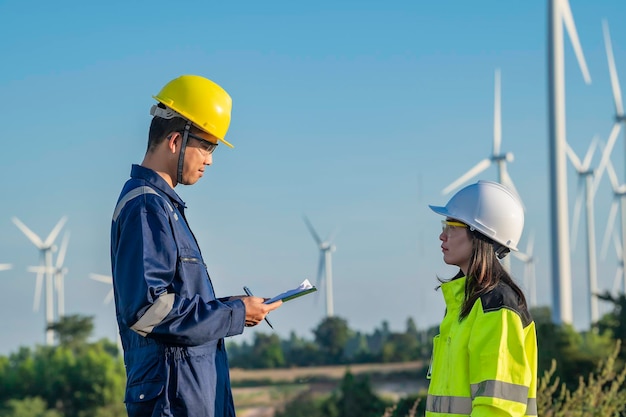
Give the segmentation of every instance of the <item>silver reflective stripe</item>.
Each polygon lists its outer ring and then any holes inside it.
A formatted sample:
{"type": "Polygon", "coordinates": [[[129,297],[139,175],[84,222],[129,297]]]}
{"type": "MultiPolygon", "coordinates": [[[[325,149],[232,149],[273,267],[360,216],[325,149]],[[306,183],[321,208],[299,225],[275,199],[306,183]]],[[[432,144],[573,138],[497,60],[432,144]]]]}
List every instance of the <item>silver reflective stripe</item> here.
{"type": "Polygon", "coordinates": [[[529,398],[527,402],[527,404],[526,415],[531,416],[536,416],[538,415],[537,410],[537,403],[536,398],[529,398]]]}
{"type": "Polygon", "coordinates": [[[522,403],[527,403],[528,397],[528,392],[529,388],[525,386],[494,380],[489,380],[476,384],[472,384],[471,387],[472,399],[473,399],[479,396],[497,398],[522,403]]]}
{"type": "MultiPolygon", "coordinates": [[[[159,195],[155,190],[150,187],[146,186],[140,186],[130,191],[121,198],[117,204],[114,211],[113,216],[113,221],[116,221],[125,205],[130,201],[135,198],[141,195],[148,194],[152,194],[159,195]]],[[[166,204],[170,211],[170,212],[174,213],[175,220],[178,220],[178,217],[170,203],[167,201],[165,201],[166,204]]]]}
{"type": "MultiPolygon", "coordinates": [[[[430,412],[439,413],[470,415],[472,411],[472,399],[466,397],[444,396],[437,396],[428,394],[426,404],[426,410],[430,412]]],[[[537,416],[537,405],[536,398],[525,398],[524,400],[518,402],[526,403],[527,408],[525,415],[528,416],[537,416]]],[[[492,397],[501,398],[509,400],[511,399],[494,396],[490,396],[492,397]]],[[[472,388],[476,387],[481,384],[476,384],[472,386],[472,388]]]]}
{"type": "Polygon", "coordinates": [[[430,412],[439,413],[470,415],[472,410],[472,402],[470,398],[466,397],[442,396],[429,395],[427,397],[426,406],[426,410],[430,412]]]}
{"type": "Polygon", "coordinates": [[[172,309],[175,299],[175,294],[171,293],[165,293],[160,296],[135,324],[130,328],[144,337],[151,333],[155,326],[159,325],[172,309]]]}

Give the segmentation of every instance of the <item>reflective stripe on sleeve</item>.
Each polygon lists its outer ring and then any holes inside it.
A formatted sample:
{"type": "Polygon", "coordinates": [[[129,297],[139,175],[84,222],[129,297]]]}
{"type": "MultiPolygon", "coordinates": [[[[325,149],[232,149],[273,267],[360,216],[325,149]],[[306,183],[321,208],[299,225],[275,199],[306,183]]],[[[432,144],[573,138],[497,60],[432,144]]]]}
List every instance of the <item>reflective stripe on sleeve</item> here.
{"type": "Polygon", "coordinates": [[[144,337],[151,333],[155,326],[159,325],[172,309],[175,299],[175,294],[171,293],[165,293],[160,296],[144,314],[131,328],[133,330],[144,337]]]}
{"type": "MultiPolygon", "coordinates": [[[[141,186],[131,190],[120,199],[116,206],[114,210],[113,217],[113,221],[116,221],[125,205],[130,201],[135,198],[141,195],[148,194],[152,194],[159,195],[155,190],[148,186],[141,186]]],[[[173,214],[175,219],[178,220],[178,216],[174,212],[173,208],[169,202],[165,201],[165,202],[169,209],[173,214]]]]}
{"type": "Polygon", "coordinates": [[[444,396],[429,395],[427,396],[426,407],[426,411],[437,413],[457,414],[466,415],[470,415],[472,410],[472,402],[470,398],[466,397],[444,396]]]}
{"type": "Polygon", "coordinates": [[[527,398],[528,388],[524,386],[491,380],[492,381],[485,381],[479,384],[474,384],[471,386],[472,394],[472,398],[453,396],[445,396],[427,395],[426,410],[435,413],[453,414],[470,415],[472,411],[472,399],[478,396],[497,398],[526,404],[526,416],[537,416],[537,405],[536,398],[527,398]]]}
{"type": "Polygon", "coordinates": [[[526,386],[514,384],[496,380],[488,380],[480,383],[471,385],[471,391],[473,399],[479,396],[497,398],[522,403],[526,403],[528,399],[528,392],[529,388],[526,386]]]}

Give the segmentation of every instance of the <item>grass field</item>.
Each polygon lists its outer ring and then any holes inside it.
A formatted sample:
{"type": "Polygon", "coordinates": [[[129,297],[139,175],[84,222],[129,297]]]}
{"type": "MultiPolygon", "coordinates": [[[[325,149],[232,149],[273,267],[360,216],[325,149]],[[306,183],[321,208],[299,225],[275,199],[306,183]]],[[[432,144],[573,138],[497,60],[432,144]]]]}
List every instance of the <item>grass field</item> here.
{"type": "Polygon", "coordinates": [[[363,374],[369,375],[372,387],[378,395],[395,400],[408,395],[417,393],[427,387],[423,362],[406,362],[404,363],[376,364],[363,364],[264,370],[253,370],[231,369],[231,379],[237,412],[239,417],[273,417],[275,409],[303,391],[312,391],[321,395],[326,395],[332,392],[348,370],[356,375],[363,374]]]}

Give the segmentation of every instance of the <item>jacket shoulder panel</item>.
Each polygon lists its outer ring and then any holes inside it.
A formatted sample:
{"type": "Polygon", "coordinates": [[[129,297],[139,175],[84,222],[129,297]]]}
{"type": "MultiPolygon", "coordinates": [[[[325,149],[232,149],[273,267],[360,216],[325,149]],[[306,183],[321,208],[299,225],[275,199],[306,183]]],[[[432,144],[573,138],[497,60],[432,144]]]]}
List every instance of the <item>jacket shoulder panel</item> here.
{"type": "Polygon", "coordinates": [[[532,318],[527,308],[522,305],[519,297],[515,291],[508,285],[504,283],[501,283],[488,293],[482,295],[480,298],[484,312],[486,313],[494,311],[498,311],[505,308],[514,312],[520,317],[524,328],[528,326],[532,322],[532,318]]]}

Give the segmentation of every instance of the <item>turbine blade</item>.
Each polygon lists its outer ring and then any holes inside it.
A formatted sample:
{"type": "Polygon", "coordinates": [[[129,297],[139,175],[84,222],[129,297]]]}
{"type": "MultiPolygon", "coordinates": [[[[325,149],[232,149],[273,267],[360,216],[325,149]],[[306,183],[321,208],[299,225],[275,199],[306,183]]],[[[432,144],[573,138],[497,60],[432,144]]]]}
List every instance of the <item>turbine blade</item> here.
{"type": "Polygon", "coordinates": [[[619,191],[620,186],[618,178],[613,166],[612,161],[611,163],[610,158],[606,165],[607,177],[608,175],[612,188],[613,192],[616,193],[619,191]]]}
{"type": "Polygon", "coordinates": [[[325,263],[325,259],[324,252],[320,250],[320,255],[318,264],[318,268],[316,280],[317,284],[318,287],[322,285],[322,277],[324,273],[325,263]]]}
{"type": "Polygon", "coordinates": [[[577,59],[584,79],[587,84],[591,84],[591,79],[584,56],[577,32],[570,6],[568,0],[560,0],[560,13],[569,36],[577,59]]]}
{"type": "Polygon", "coordinates": [[[44,244],[40,237],[38,236],[16,217],[13,217],[12,220],[13,222],[26,236],[37,248],[42,249],[44,246],[44,244]]]}
{"type": "Polygon", "coordinates": [[[583,197],[583,180],[581,176],[578,182],[578,188],[574,208],[571,229],[572,227],[571,244],[572,246],[571,251],[574,251],[576,248],[577,238],[579,223],[581,212],[583,197]]]}
{"type": "Polygon", "coordinates": [[[521,200],[521,198],[509,174],[508,175],[508,170],[506,164],[504,163],[503,162],[501,172],[502,184],[515,194],[519,199],[523,206],[522,198],[521,200]]]}
{"type": "Polygon", "coordinates": [[[581,172],[583,170],[583,166],[580,160],[573,150],[569,144],[570,143],[566,143],[566,153],[570,161],[576,170],[577,172],[581,172]]]}
{"type": "Polygon", "coordinates": [[[617,200],[614,200],[611,205],[604,236],[601,251],[601,258],[605,260],[608,247],[609,241],[611,237],[611,231],[613,230],[617,209],[618,204],[617,200]]]}
{"type": "Polygon", "coordinates": [[[484,159],[481,161],[459,178],[442,190],[442,194],[446,195],[460,186],[470,179],[477,175],[486,169],[491,165],[491,159],[484,159]]]}
{"type": "Polygon", "coordinates": [[[501,140],[501,85],[500,70],[496,68],[495,75],[494,98],[494,126],[493,149],[493,156],[500,156],[501,140]]]}
{"type": "Polygon", "coordinates": [[[99,274],[92,273],[88,276],[92,279],[96,281],[102,282],[108,284],[112,284],[112,278],[111,276],[99,274]]]}
{"type": "Polygon", "coordinates": [[[605,44],[610,76],[615,108],[617,116],[623,116],[624,113],[620,85],[615,63],[611,40],[607,21],[603,19],[603,28],[605,44]]]}
{"type": "Polygon", "coordinates": [[[598,187],[600,181],[604,170],[610,158],[612,150],[615,144],[617,138],[619,134],[621,127],[621,123],[615,122],[613,126],[606,145],[603,150],[601,159],[597,169],[596,174],[593,185],[595,191],[598,187]]]}
{"type": "Polygon", "coordinates": [[[8,270],[12,269],[12,264],[0,264],[0,271],[8,270]]]}
{"type": "Polygon", "coordinates": [[[43,244],[47,247],[53,246],[52,245],[60,231],[66,222],[67,221],[67,217],[63,216],[55,226],[46,239],[47,240],[43,244]]]}
{"type": "Polygon", "coordinates": [[[57,257],[56,264],[56,268],[58,269],[62,268],[67,249],[68,244],[70,235],[69,232],[66,232],[63,237],[63,239],[57,257]]]}
{"type": "Polygon", "coordinates": [[[588,170],[590,165],[597,146],[598,144],[599,139],[597,135],[595,135],[591,142],[589,147],[582,162],[582,166],[581,167],[584,171],[588,170]]]}
{"type": "Polygon", "coordinates": [[[108,304],[112,301],[114,294],[114,292],[112,288],[107,294],[103,302],[104,304],[108,304]]]}
{"type": "Polygon", "coordinates": [[[309,220],[306,216],[303,216],[304,221],[309,231],[314,239],[318,245],[318,246],[322,244],[322,241],[309,220]]]}
{"type": "Polygon", "coordinates": [[[43,280],[44,269],[42,268],[37,271],[36,282],[35,292],[34,296],[33,309],[34,312],[38,312],[41,298],[41,296],[43,280]]]}

